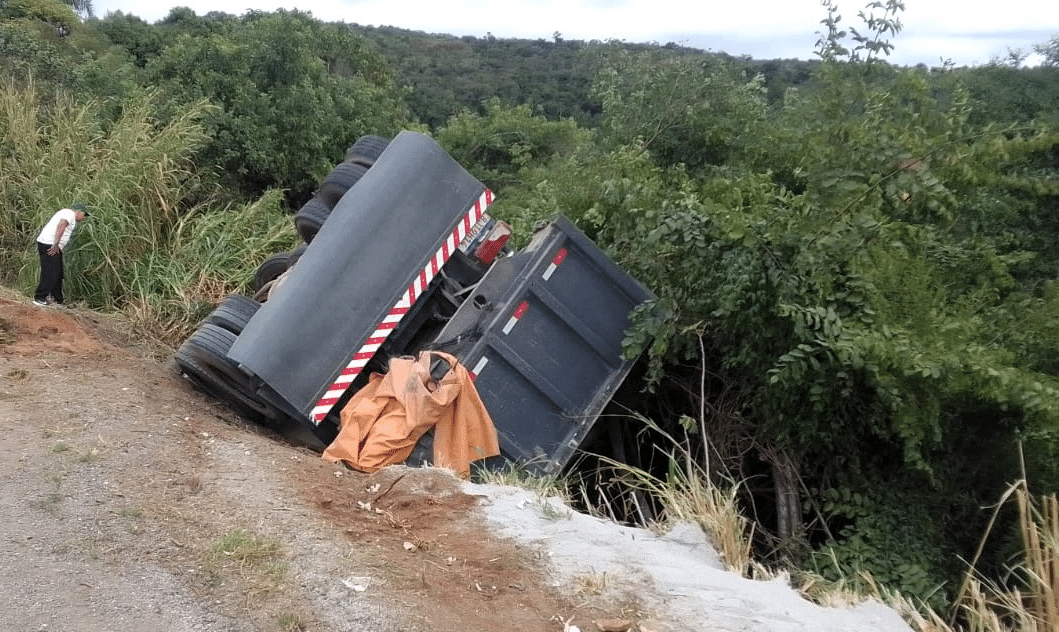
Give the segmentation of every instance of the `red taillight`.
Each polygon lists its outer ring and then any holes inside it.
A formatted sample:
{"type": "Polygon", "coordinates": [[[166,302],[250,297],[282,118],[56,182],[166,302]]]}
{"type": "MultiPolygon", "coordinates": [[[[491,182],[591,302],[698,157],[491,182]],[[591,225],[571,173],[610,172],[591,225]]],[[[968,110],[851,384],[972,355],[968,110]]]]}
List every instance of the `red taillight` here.
{"type": "Polygon", "coordinates": [[[487,265],[493,262],[510,237],[512,232],[510,226],[504,222],[498,222],[492,229],[487,237],[478,247],[475,251],[474,255],[478,260],[487,265]]]}

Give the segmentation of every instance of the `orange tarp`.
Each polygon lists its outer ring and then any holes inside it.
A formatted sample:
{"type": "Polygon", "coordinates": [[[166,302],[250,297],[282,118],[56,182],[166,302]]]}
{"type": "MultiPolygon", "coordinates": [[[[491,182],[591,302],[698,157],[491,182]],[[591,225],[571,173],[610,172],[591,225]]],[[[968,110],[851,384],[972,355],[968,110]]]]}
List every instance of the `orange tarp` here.
{"type": "Polygon", "coordinates": [[[373,373],[364,387],[354,395],[341,411],[339,434],[323,453],[323,459],[341,461],[360,471],[373,472],[385,466],[404,462],[424,433],[434,427],[434,466],[450,468],[465,477],[469,476],[470,462],[500,454],[497,436],[491,419],[478,394],[468,371],[451,354],[435,351],[424,351],[417,358],[401,357],[392,359],[385,375],[373,373]],[[452,368],[436,382],[430,375],[430,363],[437,358],[443,358],[452,368]]]}

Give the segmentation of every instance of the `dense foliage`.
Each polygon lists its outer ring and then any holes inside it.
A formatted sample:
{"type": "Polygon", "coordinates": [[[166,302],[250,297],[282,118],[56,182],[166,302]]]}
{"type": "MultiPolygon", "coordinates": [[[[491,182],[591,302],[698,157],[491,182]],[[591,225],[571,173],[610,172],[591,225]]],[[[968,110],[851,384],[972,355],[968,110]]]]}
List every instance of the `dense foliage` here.
{"type": "Polygon", "coordinates": [[[528,105],[549,119],[570,118],[587,126],[598,113],[598,106],[588,98],[597,63],[592,52],[594,47],[579,41],[513,40],[427,34],[386,27],[363,27],[352,25],[353,31],[363,36],[392,67],[403,85],[409,89],[408,104],[418,120],[432,127],[441,126],[452,116],[468,108],[480,114],[485,102],[495,98],[508,105],[528,105]]]}
{"type": "Polygon", "coordinates": [[[164,126],[157,126],[149,114],[154,108],[149,99],[125,103],[122,116],[115,120],[103,120],[97,101],[78,102],[64,96],[50,97],[33,84],[20,88],[0,87],[0,145],[6,149],[0,181],[0,231],[4,235],[2,260],[8,277],[16,276],[23,287],[33,287],[38,269],[36,251],[31,244],[41,226],[59,206],[78,201],[93,209],[67,258],[67,265],[78,272],[67,278],[68,293],[98,308],[120,308],[136,315],[155,333],[175,339],[186,331],[187,321],[197,319],[226,295],[249,284],[256,253],[292,247],[296,236],[287,216],[281,210],[278,190],[250,203],[227,205],[206,193],[191,157],[207,141],[201,124],[205,106],[187,109],[164,126]],[[188,206],[187,198],[206,198],[200,204],[188,206]]]}
{"type": "Polygon", "coordinates": [[[211,140],[204,148],[200,159],[217,167],[222,183],[247,195],[258,195],[268,188],[287,187],[291,201],[299,204],[310,198],[316,184],[344,155],[345,149],[364,133],[394,134],[405,120],[402,96],[385,66],[368,49],[361,38],[338,26],[322,24],[303,13],[281,11],[271,14],[249,13],[238,19],[222,16],[207,21],[209,28],[201,33],[191,19],[172,20],[175,32],[156,57],[145,63],[145,83],[162,88],[168,106],[178,109],[204,98],[218,108],[203,122],[211,140]]]}
{"type": "MultiPolygon", "coordinates": [[[[155,25],[121,13],[83,22],[63,6],[41,0],[0,9],[0,106],[0,253],[7,275],[31,283],[33,232],[46,215],[74,197],[98,209],[72,257],[74,292],[95,306],[130,308],[174,338],[212,301],[246,283],[258,261],[295,240],[283,208],[298,205],[357,136],[423,128],[500,196],[493,212],[511,223],[524,241],[537,221],[563,212],[657,294],[658,300],[639,309],[628,339],[631,354],[646,346],[642,407],[667,433],[692,433],[707,473],[747,481],[746,511],[758,522],[759,552],[830,576],[856,578],[861,570],[907,593],[945,604],[990,518],[982,510],[1024,472],[1041,493],[1059,490],[1059,256],[1054,247],[1059,229],[1059,79],[1054,40],[1039,47],[1047,62],[1037,69],[997,63],[977,68],[896,68],[881,61],[899,33],[899,2],[877,2],[860,31],[842,28],[830,2],[815,62],[756,61],[668,46],[463,38],[320,22],[301,12],[196,15],[180,8],[155,25]]],[[[999,575],[1009,549],[1001,528],[982,560],[999,575]]]]}
{"type": "MultiPolygon", "coordinates": [[[[939,79],[926,70],[832,61],[819,66],[811,81],[775,108],[761,79],[739,63],[615,49],[603,65],[593,93],[603,109],[594,141],[547,163],[518,164],[517,211],[501,208],[527,225],[560,208],[660,296],[630,333],[630,342],[649,343],[653,377],[660,392],[669,380],[685,382],[678,390],[697,393],[697,378],[680,368],[694,365],[706,346],[707,396],[716,398],[703,427],[733,477],[749,478],[764,472],[773,480],[773,508],[760,513],[791,555],[830,577],[867,569],[887,584],[942,603],[953,594],[962,556],[974,549],[988,519],[979,508],[994,502],[1009,481],[1020,477],[1020,444],[1031,479],[1055,489],[1052,438],[1057,418],[1056,255],[1047,242],[1054,236],[1058,136],[1037,120],[1014,111],[985,125],[965,84],[939,79]],[[780,497],[802,497],[781,523],[780,497]]],[[[448,144],[483,146],[516,111],[491,109],[472,124],[465,114],[437,133],[448,144]]],[[[1008,551],[997,545],[988,561],[1000,568],[1008,551]]],[[[520,131],[543,125],[523,110],[520,131]]],[[[1042,97],[1035,107],[1054,116],[1055,104],[1042,97]]],[[[699,407],[690,405],[670,415],[670,424],[699,407]]],[[[975,76],[1019,70],[987,68],[975,76]]]]}

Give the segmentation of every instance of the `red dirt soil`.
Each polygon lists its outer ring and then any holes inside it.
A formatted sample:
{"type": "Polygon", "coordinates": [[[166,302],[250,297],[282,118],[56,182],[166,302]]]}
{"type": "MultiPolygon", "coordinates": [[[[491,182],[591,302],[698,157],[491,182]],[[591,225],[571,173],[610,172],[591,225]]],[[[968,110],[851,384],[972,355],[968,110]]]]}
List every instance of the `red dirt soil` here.
{"type": "MultiPolygon", "coordinates": [[[[197,390],[176,372],[169,348],[134,338],[122,320],[81,309],[41,308],[10,294],[0,298],[0,461],[0,510],[9,524],[0,530],[0,540],[33,542],[27,532],[50,541],[48,564],[60,560],[93,587],[120,580],[147,562],[161,568],[176,585],[169,609],[194,609],[197,620],[227,621],[222,627],[167,627],[171,630],[392,630],[553,632],[571,624],[586,632],[598,629],[593,621],[625,614],[585,594],[556,588],[535,551],[494,535],[477,506],[482,499],[462,492],[459,480],[442,470],[391,467],[369,475],[336,466],[244,420],[197,390]],[[289,569],[284,580],[269,583],[241,568],[206,564],[219,536],[245,528],[280,542],[289,569]],[[354,608],[358,598],[380,611],[375,625],[341,623],[343,608],[354,608]],[[70,530],[84,519],[97,526],[87,544],[64,548],[63,541],[87,537],[70,530]],[[326,595],[336,587],[350,604],[326,595]],[[204,568],[221,579],[204,581],[204,568]],[[333,569],[353,569],[346,578],[333,569]]],[[[0,545],[0,583],[12,577],[28,588],[25,603],[16,597],[0,617],[20,629],[92,630],[115,606],[39,575],[43,560],[36,554],[10,554],[0,545]],[[48,603],[49,618],[34,613],[38,603],[48,603]]],[[[136,584],[126,588],[126,603],[136,604],[136,584]]],[[[148,604],[160,598],[158,589],[143,597],[148,604]]]]}

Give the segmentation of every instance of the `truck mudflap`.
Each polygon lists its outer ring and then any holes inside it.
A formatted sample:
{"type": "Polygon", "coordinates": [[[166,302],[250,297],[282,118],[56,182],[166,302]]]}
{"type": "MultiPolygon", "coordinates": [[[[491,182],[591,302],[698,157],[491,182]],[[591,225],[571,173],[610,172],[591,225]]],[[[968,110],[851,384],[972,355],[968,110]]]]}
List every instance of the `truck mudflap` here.
{"type": "Polygon", "coordinates": [[[497,428],[502,456],[546,475],[559,473],[569,462],[634,363],[622,358],[622,344],[632,308],[653,297],[651,293],[614,263],[567,219],[561,216],[535,235],[530,245],[514,256],[498,259],[432,343],[437,348],[450,350],[474,375],[476,387],[497,428]]]}
{"type": "Polygon", "coordinates": [[[319,424],[455,250],[472,235],[492,200],[492,194],[426,135],[404,131],[391,141],[372,166],[340,199],[281,287],[252,317],[229,350],[227,356],[269,387],[260,392],[282,399],[277,405],[319,424]]]}

